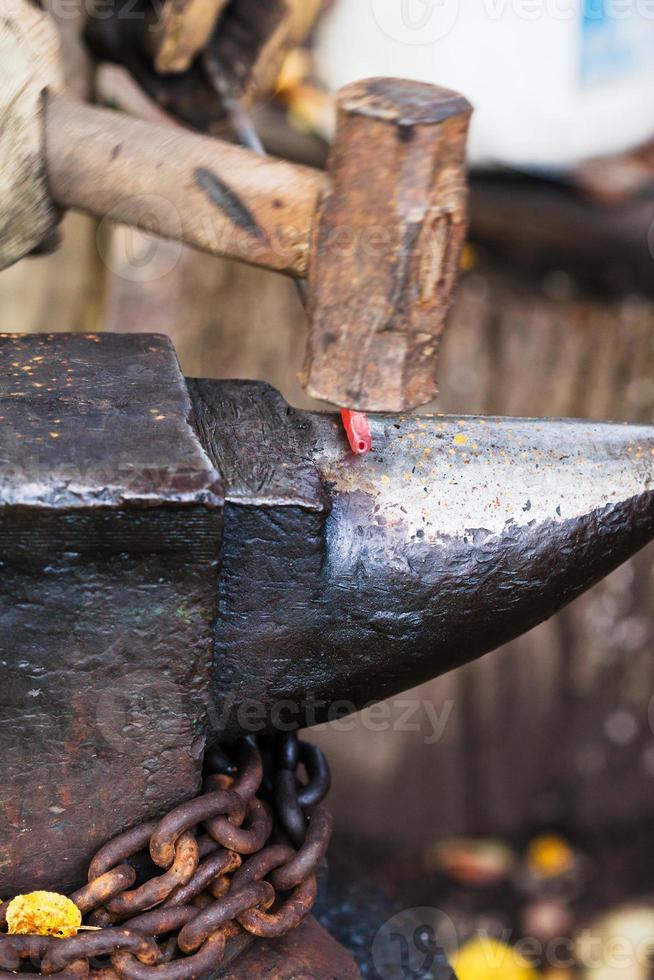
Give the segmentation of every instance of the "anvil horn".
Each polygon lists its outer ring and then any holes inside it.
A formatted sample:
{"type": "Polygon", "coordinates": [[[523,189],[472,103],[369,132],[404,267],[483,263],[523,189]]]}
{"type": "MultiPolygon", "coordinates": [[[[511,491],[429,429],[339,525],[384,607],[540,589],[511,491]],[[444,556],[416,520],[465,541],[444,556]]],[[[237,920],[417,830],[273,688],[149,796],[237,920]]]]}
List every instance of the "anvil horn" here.
{"type": "Polygon", "coordinates": [[[654,427],[586,421],[433,416],[372,417],[373,452],[362,459],[348,454],[338,416],[292,411],[275,391],[256,382],[189,382],[202,438],[224,481],[226,506],[219,616],[216,629],[215,690],[218,712],[228,732],[298,719],[300,724],[324,720],[336,701],[340,714],[404,690],[479,657],[542,622],[625,561],[654,537],[654,427]]]}
{"type": "Polygon", "coordinates": [[[165,811],[198,791],[210,716],[215,734],[227,737],[326,718],[334,701],[351,710],[469,661],[537,624],[625,560],[654,536],[654,428],[583,422],[432,417],[372,418],[373,452],[361,459],[351,455],[338,416],[295,412],[271,387],[251,382],[184,381],[169,340],[150,335],[0,335],[0,653],[4,682],[0,687],[0,783],[0,895],[46,886],[62,891],[79,885],[93,851],[120,830],[165,811]]]}

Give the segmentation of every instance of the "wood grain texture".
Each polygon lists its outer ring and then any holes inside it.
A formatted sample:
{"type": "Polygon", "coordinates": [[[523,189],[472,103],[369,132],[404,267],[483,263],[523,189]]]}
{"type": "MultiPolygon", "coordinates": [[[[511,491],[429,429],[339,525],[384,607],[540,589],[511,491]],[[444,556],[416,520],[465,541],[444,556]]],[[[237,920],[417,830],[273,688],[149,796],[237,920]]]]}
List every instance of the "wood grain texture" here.
{"type": "Polygon", "coordinates": [[[281,160],[263,159],[240,147],[170,127],[135,120],[118,113],[86,106],[63,95],[49,100],[46,110],[46,150],[50,189],[56,203],[186,243],[203,250],[300,276],[306,275],[311,229],[324,179],[320,172],[281,160]]]}

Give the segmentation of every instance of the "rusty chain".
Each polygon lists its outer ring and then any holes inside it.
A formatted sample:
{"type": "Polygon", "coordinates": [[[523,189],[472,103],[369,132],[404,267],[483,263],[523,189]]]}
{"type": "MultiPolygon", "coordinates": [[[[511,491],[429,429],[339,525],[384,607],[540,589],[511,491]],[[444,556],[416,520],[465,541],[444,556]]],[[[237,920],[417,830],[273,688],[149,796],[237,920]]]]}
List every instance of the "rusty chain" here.
{"type": "Polygon", "coordinates": [[[96,928],[65,939],[0,933],[0,980],[9,980],[22,972],[71,980],[191,980],[205,976],[231,961],[254,937],[280,937],[295,928],[309,914],[316,897],[318,871],[325,857],[332,830],[331,813],[321,804],[330,787],[329,768],[321,751],[291,734],[242,739],[232,755],[216,747],[207,752],[202,795],[179,806],[159,820],[148,821],[121,834],[100,849],[89,865],[87,884],[69,896],[82,912],[83,924],[96,928]],[[163,872],[147,880],[139,880],[138,869],[146,857],[163,872]],[[299,781],[298,767],[305,769],[306,782],[299,781]]]}

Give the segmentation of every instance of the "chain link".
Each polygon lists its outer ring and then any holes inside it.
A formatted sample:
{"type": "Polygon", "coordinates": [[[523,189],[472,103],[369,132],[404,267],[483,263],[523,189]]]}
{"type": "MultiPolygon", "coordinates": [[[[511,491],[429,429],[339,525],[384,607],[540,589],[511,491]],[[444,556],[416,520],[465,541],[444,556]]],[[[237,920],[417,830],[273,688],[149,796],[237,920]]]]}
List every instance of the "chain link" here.
{"type": "Polygon", "coordinates": [[[316,899],[317,873],[325,858],[332,830],[330,811],[320,805],[330,786],[329,768],[320,749],[299,741],[296,733],[240,740],[233,753],[220,748],[210,749],[205,758],[205,776],[202,795],[175,808],[160,820],[150,821],[119,835],[99,850],[89,865],[88,883],[70,896],[82,913],[85,924],[99,928],[65,939],[0,934],[0,980],[8,980],[24,972],[66,980],[188,980],[209,974],[238,953],[250,937],[280,937],[298,926],[310,911],[316,899]],[[139,883],[136,869],[145,855],[164,872],[139,883]],[[304,767],[306,782],[299,780],[298,768],[304,767]]]}

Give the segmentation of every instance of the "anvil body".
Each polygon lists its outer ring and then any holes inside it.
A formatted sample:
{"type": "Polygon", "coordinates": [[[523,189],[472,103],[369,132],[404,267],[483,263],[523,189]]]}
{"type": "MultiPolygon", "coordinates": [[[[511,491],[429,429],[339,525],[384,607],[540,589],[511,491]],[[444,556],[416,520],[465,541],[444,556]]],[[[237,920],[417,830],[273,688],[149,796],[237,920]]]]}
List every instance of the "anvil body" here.
{"type": "Polygon", "coordinates": [[[168,339],[149,335],[76,335],[0,336],[0,651],[3,667],[0,838],[0,895],[36,887],[69,888],[79,883],[92,851],[118,831],[164,811],[198,790],[206,739],[324,720],[336,701],[340,713],[393,694],[481,655],[546,619],[654,537],[654,428],[586,422],[405,416],[372,418],[373,453],[362,459],[351,456],[337,417],[294,411],[271,387],[251,382],[184,381],[168,339]]]}

